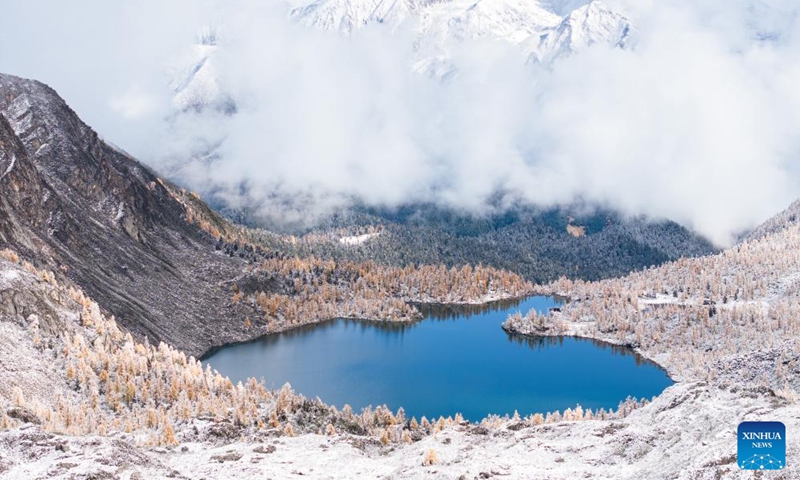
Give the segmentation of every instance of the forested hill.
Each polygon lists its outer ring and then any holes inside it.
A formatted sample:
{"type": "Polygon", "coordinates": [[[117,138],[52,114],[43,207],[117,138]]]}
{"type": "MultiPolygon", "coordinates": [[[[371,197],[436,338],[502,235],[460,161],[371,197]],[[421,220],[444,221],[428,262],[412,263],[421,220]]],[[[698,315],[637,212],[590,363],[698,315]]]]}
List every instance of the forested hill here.
{"type": "MultiPolygon", "coordinates": [[[[513,271],[534,282],[545,282],[564,276],[577,279],[594,280],[624,275],[630,272],[684,257],[693,257],[716,252],[715,247],[702,237],[671,221],[649,221],[641,218],[627,219],[613,211],[581,207],[541,210],[519,209],[500,214],[479,217],[427,204],[417,204],[394,209],[381,209],[362,207],[341,211],[322,222],[320,226],[298,234],[297,238],[288,243],[284,237],[262,231],[262,241],[297,254],[354,261],[371,260],[390,265],[404,266],[408,264],[442,264],[453,266],[481,264],[513,271]],[[365,236],[358,242],[342,241],[347,238],[365,236]]],[[[248,214],[238,213],[237,218],[248,218],[248,214]]]]}

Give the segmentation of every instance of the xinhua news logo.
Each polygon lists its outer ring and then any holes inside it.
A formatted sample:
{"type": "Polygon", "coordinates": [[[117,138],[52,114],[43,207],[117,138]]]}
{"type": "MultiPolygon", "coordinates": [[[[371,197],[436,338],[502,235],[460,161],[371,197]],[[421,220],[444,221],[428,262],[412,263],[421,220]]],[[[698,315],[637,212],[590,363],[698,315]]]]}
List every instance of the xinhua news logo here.
{"type": "Polygon", "coordinates": [[[738,464],[741,469],[748,470],[780,470],[786,467],[786,429],[784,424],[780,422],[743,422],[739,424],[737,435],[738,439],[738,464]]]}

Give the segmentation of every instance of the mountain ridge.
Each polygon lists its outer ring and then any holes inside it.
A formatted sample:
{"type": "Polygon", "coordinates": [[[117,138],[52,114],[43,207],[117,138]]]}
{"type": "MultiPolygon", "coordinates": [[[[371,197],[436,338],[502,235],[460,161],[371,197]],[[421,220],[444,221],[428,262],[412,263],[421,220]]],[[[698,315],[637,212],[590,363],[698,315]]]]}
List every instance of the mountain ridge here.
{"type": "MultiPolygon", "coordinates": [[[[368,25],[386,27],[389,35],[400,27],[412,30],[415,55],[411,70],[444,80],[458,69],[449,59],[451,46],[468,40],[487,39],[506,42],[519,47],[523,58],[534,64],[548,66],[558,59],[597,44],[626,48],[635,29],[628,19],[599,0],[571,2],[541,2],[521,0],[454,0],[432,1],[398,0],[320,0],[311,3],[295,6],[286,14],[296,24],[349,37],[368,25]]],[[[234,102],[217,82],[213,59],[218,49],[218,37],[205,31],[175,74],[170,86],[174,90],[173,104],[178,111],[221,105],[224,110],[235,110],[234,102]]]]}
{"type": "Polygon", "coordinates": [[[0,78],[0,132],[4,144],[12,147],[13,167],[0,179],[3,207],[0,213],[6,220],[0,224],[0,241],[34,262],[73,279],[123,321],[124,326],[139,335],[156,341],[168,338],[185,350],[198,355],[221,339],[247,338],[245,326],[236,327],[250,311],[245,306],[211,307],[229,303],[230,291],[223,283],[239,274],[244,262],[215,252],[216,238],[187,221],[187,209],[175,197],[169,186],[148,168],[102,141],[92,129],[83,123],[54,90],[41,83],[3,74],[0,78]]]}

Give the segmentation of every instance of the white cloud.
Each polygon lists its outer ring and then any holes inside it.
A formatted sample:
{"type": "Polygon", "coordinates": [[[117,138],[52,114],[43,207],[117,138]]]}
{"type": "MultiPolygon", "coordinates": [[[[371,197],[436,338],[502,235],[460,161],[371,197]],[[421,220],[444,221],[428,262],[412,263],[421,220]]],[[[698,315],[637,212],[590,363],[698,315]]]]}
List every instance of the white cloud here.
{"type": "Polygon", "coordinates": [[[219,3],[138,1],[125,8],[85,0],[77,2],[17,2],[0,20],[0,71],[39,78],[57,88],[85,119],[108,138],[156,166],[172,172],[195,189],[215,193],[235,205],[258,205],[266,215],[282,210],[288,198],[295,203],[297,219],[359,197],[371,203],[391,205],[424,199],[479,212],[498,189],[509,192],[508,201],[520,200],[540,205],[567,203],[578,197],[627,212],[677,220],[723,245],[737,232],[755,225],[800,195],[800,60],[798,5],[789,0],[672,1],[616,0],[613,4],[629,13],[639,33],[635,48],[627,51],[599,45],[556,63],[550,71],[534,72],[513,46],[486,40],[453,45],[451,54],[460,74],[443,82],[414,73],[413,26],[392,34],[380,26],[368,27],[347,38],[289,24],[283,3],[247,1],[219,3]],[[216,112],[170,115],[166,73],[170,61],[183,55],[200,24],[223,25],[219,49],[214,59],[220,88],[230,93],[240,109],[233,117],[216,112]],[[185,158],[214,146],[219,156],[186,164],[185,158]],[[135,93],[119,101],[120,92],[135,93]]]}
{"type": "Polygon", "coordinates": [[[144,91],[136,85],[132,85],[125,91],[118,95],[114,95],[109,101],[109,105],[113,111],[118,112],[125,120],[134,120],[151,116],[158,111],[158,98],[155,96],[144,91]]]}

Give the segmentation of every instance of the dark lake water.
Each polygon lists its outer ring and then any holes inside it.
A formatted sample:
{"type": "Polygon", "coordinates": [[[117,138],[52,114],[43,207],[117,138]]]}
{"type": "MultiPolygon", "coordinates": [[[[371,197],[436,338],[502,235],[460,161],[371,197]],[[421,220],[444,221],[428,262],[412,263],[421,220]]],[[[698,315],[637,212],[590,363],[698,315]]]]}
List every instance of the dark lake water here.
{"type": "Polygon", "coordinates": [[[565,409],[580,404],[585,408],[614,408],[628,396],[651,398],[673,383],[663,370],[627,349],[595,341],[568,337],[550,338],[527,338],[508,334],[499,327],[511,312],[519,311],[525,313],[533,307],[542,312],[558,303],[551,297],[532,297],[522,301],[502,302],[478,308],[429,307],[425,309],[426,319],[411,325],[391,324],[340,319],[264,337],[252,342],[224,347],[204,360],[235,382],[252,377],[265,380],[267,387],[279,388],[288,381],[297,392],[312,398],[318,396],[327,403],[341,407],[347,403],[357,411],[366,406],[385,404],[395,411],[402,406],[409,418],[448,416],[460,411],[467,420],[479,420],[490,414],[512,414],[516,409],[521,415],[565,409]]]}

